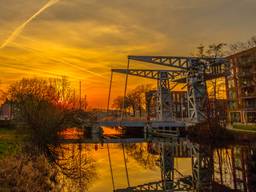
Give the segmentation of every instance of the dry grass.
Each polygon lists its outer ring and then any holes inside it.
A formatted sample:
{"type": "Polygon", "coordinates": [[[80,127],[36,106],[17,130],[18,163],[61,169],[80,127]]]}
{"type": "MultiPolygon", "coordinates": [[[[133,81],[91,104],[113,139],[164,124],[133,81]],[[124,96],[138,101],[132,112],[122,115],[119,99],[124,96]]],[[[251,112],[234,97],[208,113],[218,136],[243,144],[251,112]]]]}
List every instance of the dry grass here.
{"type": "Polygon", "coordinates": [[[14,192],[25,191],[37,192],[52,191],[59,191],[55,180],[56,176],[56,171],[50,165],[45,157],[41,156],[34,158],[33,159],[27,156],[23,155],[16,156],[12,155],[4,158],[0,160],[0,191],[6,191],[6,192],[10,191],[14,192]]]}

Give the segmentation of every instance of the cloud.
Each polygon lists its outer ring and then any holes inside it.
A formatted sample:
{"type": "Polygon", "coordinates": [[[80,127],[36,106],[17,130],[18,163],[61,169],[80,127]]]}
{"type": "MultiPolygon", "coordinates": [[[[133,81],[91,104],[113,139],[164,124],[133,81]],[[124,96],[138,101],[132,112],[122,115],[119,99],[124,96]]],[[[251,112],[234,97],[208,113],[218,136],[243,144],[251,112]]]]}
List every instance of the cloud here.
{"type": "Polygon", "coordinates": [[[0,49],[4,48],[6,46],[16,38],[23,30],[28,24],[38,16],[48,8],[52,6],[58,2],[60,0],[49,0],[47,3],[36,12],[23,23],[14,30],[6,40],[5,38],[5,41],[0,45],[0,49]]]}
{"type": "MultiPolygon", "coordinates": [[[[89,89],[88,96],[89,102],[93,101],[95,105],[104,105],[103,91],[108,89],[109,71],[111,67],[126,67],[127,55],[189,55],[197,45],[201,43],[208,44],[214,42],[232,42],[246,39],[253,35],[256,30],[254,22],[256,1],[252,0],[237,1],[227,0],[206,1],[202,0],[128,0],[124,1],[118,0],[110,0],[106,1],[98,0],[63,0],[40,15],[28,25],[24,29],[14,41],[0,51],[0,70],[5,71],[5,75],[0,77],[1,86],[24,76],[47,76],[68,75],[75,85],[79,79],[83,80],[89,89]]],[[[18,26],[42,7],[48,1],[42,0],[35,1],[31,0],[0,0],[0,22],[1,26],[0,37],[1,43],[18,26]]],[[[122,93],[122,86],[117,85],[116,94],[122,93]]],[[[132,78],[129,82],[129,86],[134,86],[137,82],[132,78]]],[[[138,63],[132,63],[132,66],[138,66],[138,63]]],[[[118,76],[119,82],[123,76],[118,76]]]]}

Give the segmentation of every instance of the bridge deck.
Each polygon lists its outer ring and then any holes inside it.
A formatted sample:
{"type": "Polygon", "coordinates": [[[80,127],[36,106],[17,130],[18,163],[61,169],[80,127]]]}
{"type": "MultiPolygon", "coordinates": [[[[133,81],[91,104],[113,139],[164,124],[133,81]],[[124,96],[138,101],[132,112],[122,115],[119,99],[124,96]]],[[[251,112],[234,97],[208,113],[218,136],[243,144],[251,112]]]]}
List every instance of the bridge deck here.
{"type": "Polygon", "coordinates": [[[98,126],[103,127],[120,127],[118,126],[125,127],[144,127],[148,124],[154,128],[163,127],[186,127],[186,122],[184,121],[152,121],[148,122],[144,120],[132,121],[126,120],[122,120],[124,121],[99,121],[97,124],[98,126]]]}
{"type": "Polygon", "coordinates": [[[59,143],[68,144],[76,144],[80,143],[91,144],[108,143],[142,143],[147,141],[143,138],[82,138],[80,139],[59,139],[59,143]]]}

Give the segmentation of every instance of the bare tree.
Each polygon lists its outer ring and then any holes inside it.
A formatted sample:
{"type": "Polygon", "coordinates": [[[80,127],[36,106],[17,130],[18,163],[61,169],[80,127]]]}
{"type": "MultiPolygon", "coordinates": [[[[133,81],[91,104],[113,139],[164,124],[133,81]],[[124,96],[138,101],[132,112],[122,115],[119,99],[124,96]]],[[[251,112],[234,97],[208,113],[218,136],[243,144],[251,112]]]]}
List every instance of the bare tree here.
{"type": "MultiPolygon", "coordinates": [[[[76,152],[76,157],[78,157],[77,152],[81,152],[79,154],[80,159],[78,160],[72,156],[73,159],[70,158],[68,149],[58,143],[61,133],[65,128],[79,125],[81,116],[83,121],[90,116],[80,109],[80,103],[76,97],[72,88],[69,82],[66,78],[56,79],[45,79],[33,78],[31,79],[23,79],[11,85],[8,92],[8,98],[15,106],[18,116],[18,120],[25,122],[26,126],[19,130],[26,135],[25,141],[22,147],[22,151],[31,159],[28,161],[32,161],[34,157],[41,156],[45,156],[50,163],[50,165],[58,168],[61,172],[67,179],[78,180],[85,187],[89,184],[93,176],[95,175],[94,164],[93,160],[88,155],[86,159],[81,147],[76,152]],[[72,167],[70,161],[70,160],[72,160],[72,167]],[[65,152],[67,155],[63,155],[65,152]]],[[[43,170],[47,173],[49,170],[43,170]]]]}
{"type": "Polygon", "coordinates": [[[151,90],[152,85],[140,85],[138,86],[129,92],[128,93],[125,99],[123,99],[123,96],[118,96],[118,97],[114,99],[113,106],[113,107],[117,109],[122,110],[123,105],[126,112],[131,112],[131,110],[134,117],[136,112],[138,109],[140,117],[142,116],[142,112],[146,110],[146,102],[145,93],[150,90],[151,90]],[[124,106],[123,104],[123,102],[125,102],[124,106]]]}
{"type": "Polygon", "coordinates": [[[65,128],[72,125],[74,114],[74,110],[77,109],[77,102],[68,81],[65,79],[52,79],[48,80],[44,79],[32,78],[34,79],[23,79],[11,85],[8,92],[9,96],[8,97],[10,101],[14,104],[19,121],[20,120],[26,123],[27,126],[23,129],[30,138],[28,140],[28,152],[35,153],[35,152],[42,153],[49,157],[50,159],[54,160],[56,154],[54,154],[52,150],[54,146],[58,145],[57,141],[59,137],[58,133],[65,128]]]}
{"type": "Polygon", "coordinates": [[[229,45],[229,50],[230,48],[229,54],[233,54],[250,48],[256,47],[256,36],[252,36],[250,39],[244,42],[239,42],[233,43],[229,45]]]}
{"type": "Polygon", "coordinates": [[[83,191],[88,188],[89,184],[97,178],[96,167],[96,162],[91,153],[91,150],[89,145],[77,144],[71,144],[64,147],[60,147],[56,149],[58,152],[59,158],[57,162],[58,167],[59,171],[58,177],[60,185],[62,185],[63,191],[83,191]]]}
{"type": "Polygon", "coordinates": [[[159,166],[158,158],[159,157],[149,152],[149,151],[153,149],[149,149],[152,148],[152,143],[148,143],[148,144],[143,143],[141,144],[129,144],[124,146],[126,150],[128,155],[136,160],[139,164],[148,169],[153,169],[159,166]]]}
{"type": "Polygon", "coordinates": [[[135,106],[139,112],[140,117],[142,116],[142,112],[145,111],[146,111],[146,92],[147,92],[152,89],[152,85],[148,84],[149,85],[143,85],[137,86],[133,91],[132,89],[131,94],[133,94],[133,101],[136,105],[135,106]]]}
{"type": "Polygon", "coordinates": [[[197,47],[196,46],[196,51],[195,55],[199,57],[204,57],[205,55],[205,46],[201,44],[197,47]]]}
{"type": "Polygon", "coordinates": [[[121,111],[123,108],[124,106],[124,111],[127,112],[128,108],[129,110],[130,105],[128,97],[125,97],[125,100],[123,96],[119,96],[114,99],[112,107],[121,111]]]}

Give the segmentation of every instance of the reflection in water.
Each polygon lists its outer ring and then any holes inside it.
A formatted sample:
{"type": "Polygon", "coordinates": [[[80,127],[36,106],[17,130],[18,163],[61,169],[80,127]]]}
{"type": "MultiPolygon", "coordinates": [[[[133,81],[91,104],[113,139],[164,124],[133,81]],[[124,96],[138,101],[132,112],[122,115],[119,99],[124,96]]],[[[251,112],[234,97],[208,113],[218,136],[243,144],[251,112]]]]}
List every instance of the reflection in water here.
{"type": "Polygon", "coordinates": [[[256,170],[256,145],[234,145],[218,148],[212,146],[192,142],[185,138],[155,138],[155,137],[144,139],[143,142],[129,142],[128,138],[121,140],[116,137],[109,138],[101,141],[108,143],[98,143],[99,139],[85,139],[83,144],[63,144],[60,151],[61,158],[58,162],[64,174],[59,174],[59,177],[65,184],[62,191],[90,191],[94,192],[107,191],[171,191],[231,191],[252,192],[256,187],[256,180],[255,176],[256,170]]]}
{"type": "Polygon", "coordinates": [[[94,159],[92,158],[91,153],[92,150],[87,145],[79,144],[66,144],[61,146],[58,150],[59,156],[57,163],[58,167],[60,171],[58,177],[59,180],[62,186],[62,191],[85,191],[90,185],[97,177],[96,172],[96,163],[94,159]]]}
{"type": "Polygon", "coordinates": [[[59,136],[64,138],[67,139],[78,139],[84,136],[84,132],[80,129],[76,128],[70,128],[66,129],[60,132],[59,135],[59,136]]]}
{"type": "Polygon", "coordinates": [[[144,168],[147,169],[153,169],[157,167],[155,166],[159,166],[159,155],[152,153],[152,147],[151,143],[132,143],[128,144],[124,144],[125,150],[128,155],[129,156],[135,159],[138,163],[140,165],[144,168]]]}
{"type": "Polygon", "coordinates": [[[225,185],[232,189],[235,189],[239,191],[255,191],[256,187],[256,146],[244,145],[238,145],[234,146],[230,146],[222,149],[216,149],[214,152],[215,161],[214,164],[215,171],[214,180],[221,185],[225,185]]]}

